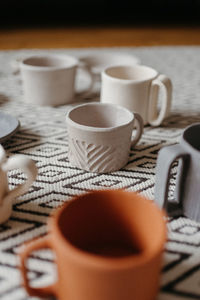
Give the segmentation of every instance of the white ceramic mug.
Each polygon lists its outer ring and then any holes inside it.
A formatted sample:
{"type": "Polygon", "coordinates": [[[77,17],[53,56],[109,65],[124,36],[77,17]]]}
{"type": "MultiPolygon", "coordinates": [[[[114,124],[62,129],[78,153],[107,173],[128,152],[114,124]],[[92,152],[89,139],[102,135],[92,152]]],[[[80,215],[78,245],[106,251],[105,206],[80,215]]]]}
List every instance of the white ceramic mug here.
{"type": "Polygon", "coordinates": [[[143,132],[143,121],[139,114],[134,113],[123,107],[107,103],[95,103],[97,102],[79,105],[69,111],[66,118],[67,123],[69,146],[69,159],[72,165],[90,172],[105,173],[115,171],[124,167],[127,163],[129,158],[130,148],[138,142],[143,132]],[[135,136],[132,141],[132,132],[135,125],[136,131],[135,136]]]}
{"type": "Polygon", "coordinates": [[[85,65],[95,77],[96,81],[101,79],[101,72],[107,68],[111,66],[124,65],[133,65],[140,64],[140,59],[136,56],[125,53],[117,52],[100,52],[98,53],[94,53],[82,56],[79,58],[81,63],[85,65]]]}
{"type": "Polygon", "coordinates": [[[7,159],[5,151],[0,144],[0,224],[8,220],[12,212],[12,203],[13,199],[27,192],[29,188],[33,182],[36,178],[37,174],[37,168],[34,161],[28,157],[24,155],[17,154],[12,156],[7,159]],[[24,183],[17,186],[11,190],[9,190],[8,183],[7,175],[8,171],[12,170],[14,169],[20,169],[26,174],[27,178],[24,183]]]}
{"type": "Polygon", "coordinates": [[[72,56],[64,55],[35,55],[24,59],[20,63],[20,69],[22,78],[24,93],[25,100],[28,102],[45,106],[53,106],[64,105],[75,101],[74,93],[75,95],[75,90],[76,72],[79,67],[85,70],[90,78],[90,85],[84,90],[79,93],[89,93],[89,92],[93,85],[93,76],[88,69],[80,65],[78,59],[72,56]]]}
{"type": "Polygon", "coordinates": [[[130,110],[139,113],[142,117],[145,125],[149,124],[153,126],[159,126],[169,114],[171,105],[172,91],[172,84],[170,79],[166,76],[162,74],[159,75],[155,69],[142,65],[128,66],[122,65],[124,66],[115,66],[107,68],[102,72],[102,79],[100,101],[104,103],[106,102],[124,106],[130,110]],[[161,104],[160,111],[158,107],[159,94],[163,96],[160,98],[161,104]],[[161,88],[163,93],[158,93],[161,88]]]}

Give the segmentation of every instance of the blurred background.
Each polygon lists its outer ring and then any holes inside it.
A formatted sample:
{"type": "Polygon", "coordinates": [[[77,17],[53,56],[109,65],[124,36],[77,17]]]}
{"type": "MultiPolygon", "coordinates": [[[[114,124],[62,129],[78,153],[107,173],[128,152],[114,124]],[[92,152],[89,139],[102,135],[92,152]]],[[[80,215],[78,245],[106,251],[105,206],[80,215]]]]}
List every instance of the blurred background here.
{"type": "Polygon", "coordinates": [[[101,25],[137,25],[166,25],[174,24],[194,26],[200,24],[200,0],[126,0],[119,1],[113,0],[61,0],[2,0],[1,5],[0,24],[1,28],[22,27],[31,27],[62,26],[69,25],[78,26],[82,25],[86,26],[101,25]]]}

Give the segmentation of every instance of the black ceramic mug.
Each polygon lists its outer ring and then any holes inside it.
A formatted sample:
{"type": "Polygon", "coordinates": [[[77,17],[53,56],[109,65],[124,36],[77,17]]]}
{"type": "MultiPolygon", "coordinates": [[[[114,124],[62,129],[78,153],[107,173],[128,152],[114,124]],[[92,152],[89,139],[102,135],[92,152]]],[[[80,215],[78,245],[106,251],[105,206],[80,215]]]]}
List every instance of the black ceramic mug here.
{"type": "Polygon", "coordinates": [[[194,220],[200,222],[200,123],[196,123],[186,128],[183,133],[179,144],[164,147],[160,150],[157,161],[156,172],[155,197],[155,201],[158,205],[166,210],[170,214],[181,214],[194,220]],[[170,176],[170,170],[175,160],[180,159],[178,166],[175,194],[175,202],[171,204],[168,200],[168,192],[170,176]]]}

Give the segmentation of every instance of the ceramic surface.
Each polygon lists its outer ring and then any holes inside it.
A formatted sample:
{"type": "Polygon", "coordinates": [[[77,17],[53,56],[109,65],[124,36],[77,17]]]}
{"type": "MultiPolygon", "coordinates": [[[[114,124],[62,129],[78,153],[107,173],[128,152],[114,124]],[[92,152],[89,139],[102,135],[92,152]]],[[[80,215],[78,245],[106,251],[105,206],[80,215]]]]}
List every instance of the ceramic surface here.
{"type": "Polygon", "coordinates": [[[93,77],[91,73],[84,66],[80,66],[78,59],[72,56],[62,55],[37,55],[26,58],[20,63],[20,68],[23,84],[23,88],[25,101],[43,106],[56,106],[74,102],[75,100],[75,94],[76,90],[75,85],[77,70],[77,68],[82,68],[86,72],[87,72],[90,78],[90,85],[83,91],[80,93],[89,93],[89,92],[93,85],[93,77]]]}
{"type": "Polygon", "coordinates": [[[167,234],[163,212],[151,201],[134,192],[118,190],[108,190],[106,191],[96,191],[80,195],[68,202],[50,219],[49,228],[50,233],[47,237],[28,244],[20,254],[21,260],[21,270],[27,292],[32,296],[44,297],[53,295],[60,300],[112,300],[134,300],[150,300],[155,299],[159,289],[162,263],[162,257],[167,234]],[[52,286],[36,288],[30,286],[27,274],[26,261],[33,251],[45,248],[50,248],[55,252],[58,274],[58,279],[52,286]]]}
{"type": "Polygon", "coordinates": [[[84,63],[96,77],[98,79],[100,79],[101,72],[108,67],[112,66],[125,65],[131,65],[140,64],[140,62],[141,62],[139,58],[133,55],[122,53],[106,52],[108,53],[105,52],[101,53],[94,53],[86,56],[80,57],[80,62],[84,63]]]}
{"type": "Polygon", "coordinates": [[[158,205],[165,208],[170,215],[184,215],[193,220],[200,222],[200,186],[199,182],[200,174],[200,168],[199,164],[200,156],[200,142],[199,138],[200,134],[200,123],[196,123],[186,128],[183,133],[179,144],[164,147],[160,150],[157,161],[155,195],[155,200],[158,205]],[[168,193],[170,177],[170,171],[175,160],[179,160],[176,185],[175,200],[174,202],[168,202],[168,193]]]}
{"type": "Polygon", "coordinates": [[[7,114],[0,112],[0,143],[4,142],[5,141],[13,135],[18,130],[20,126],[20,122],[14,117],[8,114],[7,114]]]}
{"type": "Polygon", "coordinates": [[[110,103],[124,106],[130,110],[139,113],[142,117],[145,125],[149,124],[153,126],[159,126],[169,114],[171,106],[172,92],[172,84],[170,79],[164,75],[159,75],[157,71],[147,66],[140,65],[130,66],[115,66],[105,69],[102,73],[102,79],[100,101],[104,103],[110,103]],[[160,112],[158,109],[159,89],[165,90],[162,94],[160,112]]]}
{"type": "Polygon", "coordinates": [[[68,134],[69,148],[68,154],[71,164],[77,167],[91,172],[104,173],[115,171],[125,166],[129,159],[130,147],[135,145],[139,140],[143,131],[143,123],[141,118],[137,113],[133,113],[123,107],[105,103],[89,103],[87,104],[79,105],[69,111],[66,118],[68,134]],[[131,138],[134,125],[137,125],[134,139],[131,142],[131,138]]]}
{"type": "Polygon", "coordinates": [[[7,159],[6,154],[4,149],[0,144],[0,224],[8,220],[12,212],[12,203],[15,198],[27,192],[29,188],[33,182],[36,178],[37,174],[37,169],[34,161],[27,157],[23,155],[14,155],[7,159]],[[8,171],[9,171],[15,169],[20,169],[26,174],[27,178],[24,183],[19,185],[15,187],[11,190],[9,190],[8,183],[7,175],[8,171]]]}

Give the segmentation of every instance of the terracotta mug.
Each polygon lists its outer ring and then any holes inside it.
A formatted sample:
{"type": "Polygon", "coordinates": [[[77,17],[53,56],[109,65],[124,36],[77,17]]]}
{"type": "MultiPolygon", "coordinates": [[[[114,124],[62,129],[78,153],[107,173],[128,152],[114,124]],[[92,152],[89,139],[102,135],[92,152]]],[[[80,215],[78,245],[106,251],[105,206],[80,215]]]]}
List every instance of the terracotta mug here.
{"type": "Polygon", "coordinates": [[[49,220],[50,233],[47,237],[28,244],[20,254],[21,262],[21,271],[27,292],[32,296],[44,297],[54,295],[60,300],[123,300],[154,300],[159,290],[162,258],[166,237],[166,227],[164,214],[153,202],[136,193],[123,190],[106,190],[104,191],[96,191],[80,195],[68,202],[61,208],[57,210],[55,215],[49,220]],[[57,280],[52,286],[38,288],[30,286],[27,274],[26,261],[33,251],[44,249],[49,248],[55,252],[58,276],[57,280]]]}
{"type": "Polygon", "coordinates": [[[130,66],[126,65],[119,66],[113,66],[105,69],[102,73],[102,80],[100,97],[100,101],[120,105],[125,107],[132,111],[139,113],[143,119],[145,125],[149,124],[153,126],[159,126],[169,114],[171,106],[172,90],[172,84],[170,79],[166,75],[160,74],[154,69],[147,66],[141,65],[130,66]],[[158,107],[159,97],[161,102],[160,109],[158,107]],[[164,93],[158,93],[162,89],[164,93]]]}
{"type": "Polygon", "coordinates": [[[77,106],[69,111],[66,118],[68,132],[69,150],[69,159],[72,165],[90,172],[105,173],[114,171],[124,167],[127,163],[129,158],[130,148],[138,143],[143,131],[143,121],[139,114],[130,112],[130,111],[122,107],[106,103],[98,103],[88,103],[77,106]],[[134,137],[131,141],[132,132],[136,125],[136,132],[134,137]]]}
{"type": "Polygon", "coordinates": [[[53,106],[64,105],[75,101],[75,85],[77,69],[80,68],[84,70],[90,78],[90,85],[83,91],[79,91],[79,96],[89,92],[93,85],[93,76],[91,72],[85,67],[80,65],[78,59],[72,56],[66,55],[35,55],[23,59],[20,63],[20,69],[22,78],[24,95],[25,101],[43,106],[53,106]]]}
{"type": "Polygon", "coordinates": [[[163,147],[159,152],[156,169],[155,196],[155,200],[158,205],[163,208],[171,215],[184,215],[196,221],[200,222],[200,184],[199,180],[200,176],[200,168],[199,164],[200,156],[200,123],[199,123],[188,126],[184,131],[181,137],[179,144],[163,147]],[[176,183],[175,197],[175,201],[168,201],[168,191],[170,179],[170,170],[175,160],[179,160],[176,183]]]}

